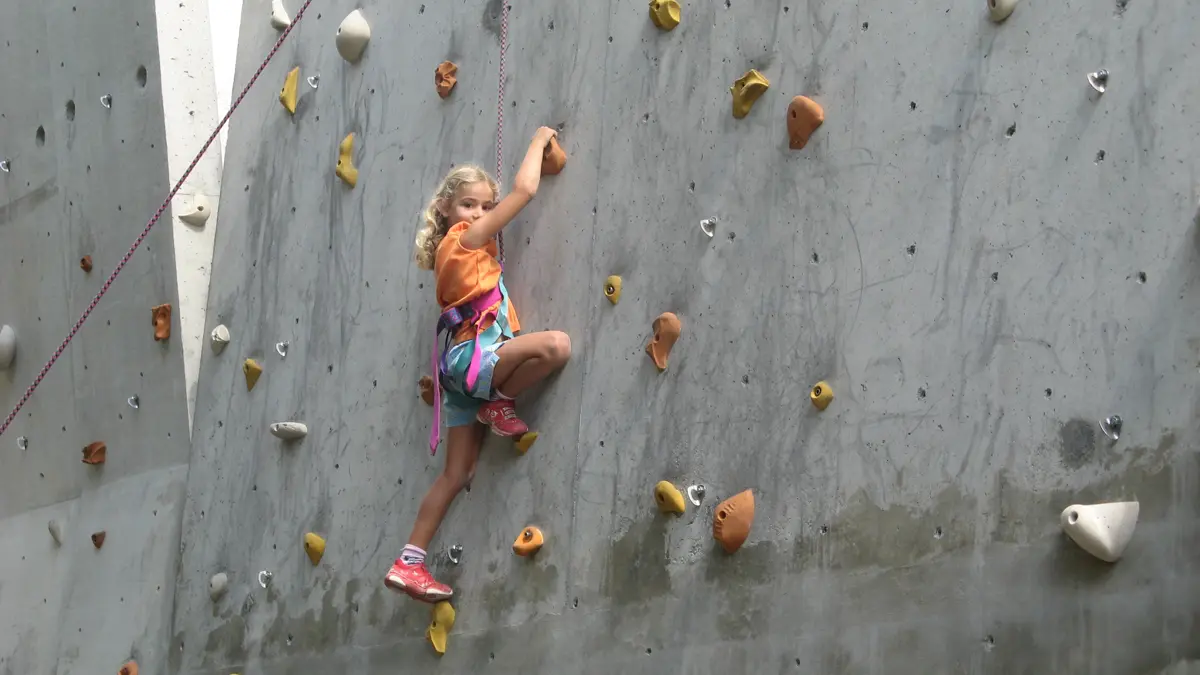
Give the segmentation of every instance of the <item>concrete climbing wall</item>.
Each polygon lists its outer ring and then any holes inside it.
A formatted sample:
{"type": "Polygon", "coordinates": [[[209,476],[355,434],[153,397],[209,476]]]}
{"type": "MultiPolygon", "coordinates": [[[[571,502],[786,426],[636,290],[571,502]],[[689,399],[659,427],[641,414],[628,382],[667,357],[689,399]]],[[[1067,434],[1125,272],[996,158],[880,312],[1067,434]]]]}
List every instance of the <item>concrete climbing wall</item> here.
{"type": "MultiPolygon", "coordinates": [[[[520,406],[542,437],[524,458],[506,441],[490,440],[472,489],[455,504],[430,553],[435,573],[456,587],[457,624],[442,658],[423,639],[429,608],[384,590],[381,577],[404,543],[419,501],[443,463],[425,450],[431,417],[415,386],[427,369],[435,315],[430,276],[411,264],[417,214],[451,162],[494,163],[500,3],[365,3],[373,37],[359,64],[342,61],[332,39],[351,2],[315,2],[239,109],[228,145],[206,331],[225,323],[233,340],[222,354],[202,357],[169,672],[193,674],[327,672],[382,673],[1158,673],[1200,656],[1196,433],[1198,128],[1200,72],[1189,65],[1200,4],[1179,2],[1022,2],[1005,24],[989,23],[984,3],[685,2],[675,31],[656,30],[643,2],[512,2],[503,128],[506,179],[538,124],[558,126],[570,160],[507,232],[508,280],[527,330],[562,328],[573,337],[575,358],[561,375],[520,406]],[[1139,499],[1142,516],[1123,559],[1111,565],[1092,558],[1061,534],[1057,518],[1066,505],[1139,499]],[[717,551],[710,532],[714,504],[751,487],[758,510],[748,542],[732,556],[717,551]],[[823,105],[827,119],[803,151],[788,149],[784,110],[801,93],[823,105]],[[678,517],[658,514],[650,490],[662,479],[708,485],[707,500],[678,517]],[[661,311],[679,314],[684,332],[661,375],[642,350],[661,311]],[[752,67],[771,82],[746,118],[733,119],[729,86],[752,67]],[[333,176],[339,142],[352,131],[359,183],[351,190],[333,176]],[[549,543],[532,560],[512,556],[510,542],[530,522],[545,530],[549,543]],[[459,64],[457,87],[446,101],[435,95],[433,69],[446,58],[459,64]],[[299,105],[291,116],[275,98],[288,70],[300,66],[299,105]],[[286,445],[267,431],[273,421],[305,421],[308,438],[286,445]],[[300,544],[310,530],[329,542],[322,562],[311,565],[300,544]],[[837,398],[820,413],[807,400],[816,381],[829,381],[837,398]],[[623,299],[613,307],[601,294],[607,275],[623,276],[623,299]],[[1119,441],[1104,437],[1097,420],[1116,413],[1125,420],[1119,441]],[[241,363],[254,357],[264,376],[247,392],[241,363]],[[209,599],[208,580],[222,571],[231,579],[224,597],[209,599]],[[1112,74],[1100,97],[1085,76],[1102,67],[1112,74]],[[442,554],[451,543],[464,546],[459,566],[442,554]],[[715,237],[703,235],[700,219],[717,217],[715,237]]],[[[276,39],[266,0],[253,0],[243,14],[237,82],[246,82],[276,39]]]]}
{"type": "MultiPolygon", "coordinates": [[[[0,670],[6,673],[113,673],[132,657],[149,673],[163,672],[170,633],[188,455],[188,422],[177,313],[173,314],[171,341],[155,342],[151,308],[167,302],[178,308],[170,211],[147,238],[9,428],[0,438],[0,670]],[[103,465],[83,464],[81,449],[97,440],[108,446],[103,465]],[[93,546],[91,534],[106,532],[102,548],[93,546]],[[59,544],[51,534],[50,522],[57,522],[59,544]],[[138,409],[126,402],[137,396],[138,409]]],[[[137,237],[169,190],[155,19],[152,2],[89,3],[49,0],[0,3],[0,162],[0,268],[0,322],[17,330],[17,351],[11,369],[0,371],[0,420],[12,410],[137,237]],[[90,273],[80,267],[85,254],[93,261],[90,273]]]]}

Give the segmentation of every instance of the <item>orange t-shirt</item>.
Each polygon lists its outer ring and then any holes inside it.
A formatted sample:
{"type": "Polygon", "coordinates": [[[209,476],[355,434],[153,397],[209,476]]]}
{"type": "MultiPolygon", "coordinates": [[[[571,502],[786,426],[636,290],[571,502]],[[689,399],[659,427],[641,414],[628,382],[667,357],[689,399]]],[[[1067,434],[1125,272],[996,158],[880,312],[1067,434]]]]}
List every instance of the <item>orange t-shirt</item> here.
{"type": "MultiPolygon", "coordinates": [[[[465,248],[461,243],[461,238],[470,225],[465,221],[453,225],[439,244],[435,257],[436,297],[441,308],[462,306],[489,292],[499,284],[501,267],[497,259],[498,249],[495,240],[489,241],[483,248],[472,250],[465,248]]],[[[514,334],[521,330],[515,308],[510,297],[507,317],[510,328],[514,334]]],[[[455,336],[455,343],[475,338],[475,328],[467,324],[455,336]]],[[[485,330],[495,321],[488,319],[481,324],[480,329],[485,330]]],[[[498,309],[498,303],[487,309],[498,309]]]]}

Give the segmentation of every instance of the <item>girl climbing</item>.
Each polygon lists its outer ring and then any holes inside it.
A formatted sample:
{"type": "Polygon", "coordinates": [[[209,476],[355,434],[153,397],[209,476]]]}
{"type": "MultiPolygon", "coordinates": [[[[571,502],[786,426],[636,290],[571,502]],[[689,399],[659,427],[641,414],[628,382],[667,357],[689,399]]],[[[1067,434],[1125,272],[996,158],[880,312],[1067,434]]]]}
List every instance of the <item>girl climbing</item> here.
{"type": "Polygon", "coordinates": [[[517,415],[513,398],[565,365],[571,353],[570,338],[561,331],[546,331],[517,336],[521,326],[506,288],[494,238],[533,198],[540,183],[543,155],[557,131],[543,126],[537,130],[514,179],[512,192],[496,203],[500,187],[482,168],[470,165],[456,167],[444,178],[428,206],[416,238],[418,267],[435,272],[437,301],[441,309],[433,348],[435,400],[430,449],[435,453],[439,437],[443,387],[448,440],[444,470],[423,498],[407,544],[385,577],[384,585],[428,603],[448,599],[454,594],[450,587],[435,580],[424,564],[427,548],[455,496],[472,480],[486,428],[501,436],[520,436],[529,430],[517,415]],[[439,358],[438,337],[444,330],[447,334],[439,358]]]}

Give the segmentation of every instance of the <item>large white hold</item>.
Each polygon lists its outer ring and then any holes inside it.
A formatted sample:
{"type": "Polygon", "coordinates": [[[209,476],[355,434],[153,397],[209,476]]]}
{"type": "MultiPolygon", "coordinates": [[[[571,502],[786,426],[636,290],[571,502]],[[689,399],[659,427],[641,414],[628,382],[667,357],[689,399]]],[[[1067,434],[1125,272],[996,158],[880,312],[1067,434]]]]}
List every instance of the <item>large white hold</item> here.
{"type": "Polygon", "coordinates": [[[286,441],[295,440],[305,437],[308,432],[307,425],[297,422],[279,422],[271,424],[270,429],[272,434],[281,439],[286,441]]]}
{"type": "Polygon", "coordinates": [[[0,327],[0,371],[4,371],[11,367],[15,357],[16,347],[16,332],[10,325],[4,325],[0,327]]]}
{"type": "Polygon", "coordinates": [[[225,572],[221,572],[210,578],[209,589],[210,597],[213,601],[217,601],[226,592],[228,584],[228,576],[225,572]]]}
{"type": "Polygon", "coordinates": [[[291,24],[291,20],[283,4],[282,0],[273,0],[270,18],[271,25],[277,30],[281,31],[287,28],[291,24]]]}
{"type": "Polygon", "coordinates": [[[370,27],[360,10],[355,10],[348,15],[339,26],[335,40],[337,49],[340,55],[346,60],[353,63],[359,60],[371,37],[370,27]]]}
{"type": "Polygon", "coordinates": [[[986,0],[989,13],[989,18],[994,22],[999,23],[1004,21],[1011,15],[1019,1],[1020,0],[986,0]]]}
{"type": "Polygon", "coordinates": [[[180,216],[180,220],[189,225],[196,227],[203,227],[209,218],[212,210],[209,200],[202,194],[196,194],[193,199],[192,207],[190,211],[180,216]]]}
{"type": "Polygon", "coordinates": [[[211,343],[213,352],[218,354],[221,353],[230,341],[230,333],[227,327],[223,324],[217,326],[211,333],[211,343]]]}
{"type": "Polygon", "coordinates": [[[1107,503],[1088,505],[1072,505],[1063,510],[1060,516],[1060,523],[1064,532],[1083,549],[1094,556],[1106,562],[1115,562],[1121,557],[1133,534],[1139,515],[1139,503],[1135,501],[1107,503]]]}

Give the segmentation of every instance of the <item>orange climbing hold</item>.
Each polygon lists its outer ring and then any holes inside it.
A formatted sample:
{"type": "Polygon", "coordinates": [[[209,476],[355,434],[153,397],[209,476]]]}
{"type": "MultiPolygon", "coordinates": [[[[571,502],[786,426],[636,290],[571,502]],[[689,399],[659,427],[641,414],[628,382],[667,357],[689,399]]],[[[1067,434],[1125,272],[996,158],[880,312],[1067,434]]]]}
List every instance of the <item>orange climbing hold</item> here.
{"type": "Polygon", "coordinates": [[[130,661],[120,668],[118,675],[138,675],[139,671],[138,664],[134,661],[130,661]]]}
{"type": "Polygon", "coordinates": [[[787,128],[790,149],[803,149],[816,129],[822,125],[824,118],[823,108],[814,101],[804,96],[796,96],[790,103],[787,110],[787,128]]]}
{"type": "Polygon", "coordinates": [[[523,556],[528,556],[537,552],[544,545],[544,536],[540,528],[533,526],[527,526],[521,533],[515,541],[513,545],[513,550],[516,555],[523,556]]]}
{"type": "Polygon", "coordinates": [[[456,74],[458,69],[457,65],[449,61],[444,61],[435,68],[435,84],[438,95],[444,99],[448,97],[456,84],[456,74]]]}
{"type": "Polygon", "coordinates": [[[89,273],[92,271],[93,267],[92,259],[90,255],[86,255],[81,258],[80,265],[81,269],[87,273],[89,273]]]}
{"type": "Polygon", "coordinates": [[[426,404],[433,406],[435,402],[434,382],[431,376],[425,375],[420,378],[418,383],[421,397],[426,404]]]}
{"type": "Polygon", "coordinates": [[[171,304],[167,303],[152,308],[152,320],[155,330],[154,337],[156,341],[164,341],[169,340],[171,325],[171,316],[172,308],[171,304]]]}
{"type": "Polygon", "coordinates": [[[681,322],[675,314],[670,312],[665,312],[657,317],[653,323],[653,337],[644,350],[649,355],[660,372],[666,371],[668,365],[668,357],[674,345],[680,336],[682,328],[681,322]]]}
{"type": "Polygon", "coordinates": [[[751,490],[746,490],[727,499],[719,504],[714,512],[713,521],[713,536],[727,553],[733,553],[739,549],[747,538],[753,522],[755,510],[754,498],[751,490]]]}
{"type": "Polygon", "coordinates": [[[565,152],[558,143],[556,137],[551,137],[550,141],[545,147],[541,171],[543,175],[556,175],[561,172],[565,165],[567,158],[565,152]]]}
{"type": "Polygon", "coordinates": [[[102,442],[94,442],[82,449],[83,458],[82,462],[87,464],[96,465],[105,463],[106,457],[106,444],[102,442]]]}
{"type": "Polygon", "coordinates": [[[106,535],[106,531],[99,531],[91,535],[91,540],[93,544],[96,549],[100,549],[103,545],[105,541],[106,535]]]}

